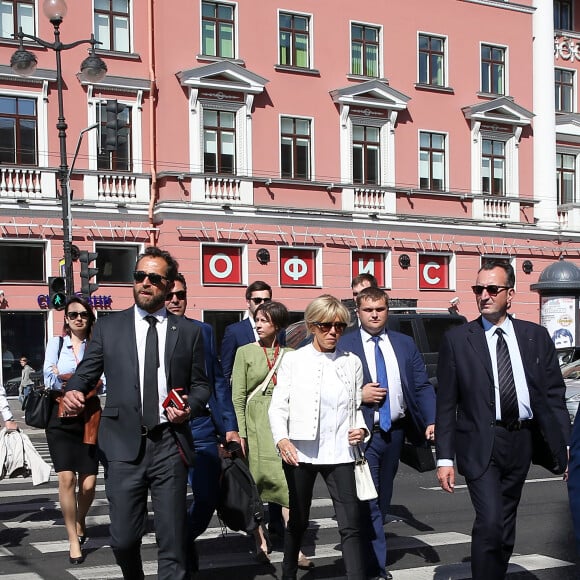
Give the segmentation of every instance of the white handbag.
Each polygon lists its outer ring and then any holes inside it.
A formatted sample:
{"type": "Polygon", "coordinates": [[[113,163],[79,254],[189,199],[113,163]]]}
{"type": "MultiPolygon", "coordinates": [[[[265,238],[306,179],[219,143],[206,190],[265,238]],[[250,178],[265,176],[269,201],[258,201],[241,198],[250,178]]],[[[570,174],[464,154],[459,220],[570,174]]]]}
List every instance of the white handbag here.
{"type": "Polygon", "coordinates": [[[354,465],[355,474],[356,490],[358,499],[362,501],[366,501],[378,498],[378,495],[372,477],[368,463],[361,449],[360,449],[358,445],[355,448],[355,456],[358,455],[354,465]]]}
{"type": "MultiPolygon", "coordinates": [[[[373,481],[369,466],[360,445],[356,445],[354,448],[355,461],[354,466],[355,479],[357,496],[360,501],[366,501],[375,499],[379,496],[373,481]]],[[[357,407],[355,394],[353,390],[351,401],[351,405],[350,422],[351,428],[355,428],[357,407]]]]}

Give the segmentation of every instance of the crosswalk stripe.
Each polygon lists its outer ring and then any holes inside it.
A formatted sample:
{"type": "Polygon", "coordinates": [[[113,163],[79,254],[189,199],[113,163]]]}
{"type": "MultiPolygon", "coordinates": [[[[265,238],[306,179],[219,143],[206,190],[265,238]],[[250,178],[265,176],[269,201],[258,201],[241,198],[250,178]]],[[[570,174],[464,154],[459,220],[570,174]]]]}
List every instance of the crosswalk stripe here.
{"type": "MultiPolygon", "coordinates": [[[[527,484],[537,483],[554,482],[562,482],[562,476],[558,477],[552,477],[540,478],[528,479],[524,482],[527,484]]],[[[428,487],[420,486],[420,489],[431,491],[443,491],[440,486],[436,486],[428,487]]],[[[467,489],[467,485],[462,484],[460,485],[455,485],[454,490],[462,489],[467,489]]]]}
{"type": "Polygon", "coordinates": [[[15,573],[17,574],[0,575],[0,580],[43,580],[43,577],[35,573],[15,573]]]}
{"type": "MultiPolygon", "coordinates": [[[[28,489],[8,490],[0,491],[0,498],[20,497],[25,496],[33,496],[46,495],[48,494],[53,495],[58,495],[58,487],[34,487],[36,488],[28,489]]],[[[101,492],[105,490],[105,485],[96,485],[96,492],[101,492]]],[[[30,484],[32,487],[32,482],[30,479],[30,484]]],[[[3,506],[0,506],[1,510],[3,506]]]]}
{"type": "MultiPolygon", "coordinates": [[[[391,570],[394,580],[431,580],[437,576],[449,580],[468,579],[472,577],[469,563],[458,563],[460,564],[442,565],[410,568],[398,570],[391,570]]],[[[534,571],[573,566],[573,563],[536,554],[513,556],[508,567],[508,574],[513,574],[525,571],[534,571]]],[[[67,569],[67,572],[79,580],[93,580],[97,578],[104,580],[122,578],[120,568],[115,565],[98,566],[67,569]]],[[[236,554],[212,554],[211,559],[211,569],[238,567],[256,562],[251,553],[244,554],[240,553],[236,554]]],[[[330,545],[316,547],[316,554],[308,557],[312,559],[335,558],[343,557],[341,552],[330,545]]],[[[145,576],[154,576],[157,572],[157,561],[147,561],[143,563],[145,576]]],[[[270,557],[271,563],[279,563],[282,559],[282,553],[271,553],[270,557]]],[[[205,558],[200,556],[200,570],[209,569],[205,564],[205,558]]]]}
{"type": "MultiPolygon", "coordinates": [[[[471,571],[469,563],[454,564],[431,566],[400,570],[390,570],[393,576],[393,580],[433,580],[433,578],[444,578],[447,580],[462,580],[472,578],[471,571]]],[[[508,574],[513,574],[525,571],[532,571],[572,566],[575,565],[572,563],[536,554],[512,556],[508,569],[508,574]]]]}

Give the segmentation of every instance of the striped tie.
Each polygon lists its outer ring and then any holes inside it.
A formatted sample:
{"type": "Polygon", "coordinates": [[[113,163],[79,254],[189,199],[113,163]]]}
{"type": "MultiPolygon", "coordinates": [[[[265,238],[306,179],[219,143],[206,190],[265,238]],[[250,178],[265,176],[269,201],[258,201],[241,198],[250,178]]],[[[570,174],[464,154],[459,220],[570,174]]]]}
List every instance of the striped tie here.
{"type": "Polygon", "coordinates": [[[516,390],[509,351],[503,335],[504,331],[498,327],[495,332],[497,336],[497,341],[496,350],[499,388],[501,415],[502,421],[509,425],[519,420],[519,410],[516,390]]]}

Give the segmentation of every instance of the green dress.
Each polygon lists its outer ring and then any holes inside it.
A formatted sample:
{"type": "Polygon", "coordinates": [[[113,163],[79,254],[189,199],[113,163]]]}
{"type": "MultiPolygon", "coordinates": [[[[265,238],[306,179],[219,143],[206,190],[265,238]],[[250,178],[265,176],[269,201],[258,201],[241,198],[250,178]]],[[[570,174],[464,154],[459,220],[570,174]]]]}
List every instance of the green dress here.
{"type": "MultiPolygon", "coordinates": [[[[282,461],[277,452],[271,430],[268,415],[274,385],[271,380],[264,393],[257,392],[248,403],[247,400],[251,393],[260,386],[270,370],[263,347],[256,343],[252,343],[242,346],[237,350],[232,372],[232,391],[233,403],[237,418],[240,436],[246,438],[249,467],[257,485],[262,501],[276,503],[284,507],[289,506],[288,489],[282,466],[282,461]]],[[[272,364],[275,354],[275,348],[265,348],[268,358],[272,364]]],[[[280,349],[278,356],[281,356],[285,349],[280,349]]]]}

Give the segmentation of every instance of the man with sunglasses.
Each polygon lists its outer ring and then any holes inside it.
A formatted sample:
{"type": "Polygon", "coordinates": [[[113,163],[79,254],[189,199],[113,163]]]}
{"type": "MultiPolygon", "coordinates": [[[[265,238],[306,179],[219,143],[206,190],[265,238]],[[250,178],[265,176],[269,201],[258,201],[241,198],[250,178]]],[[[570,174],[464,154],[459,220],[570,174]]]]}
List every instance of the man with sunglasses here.
{"type": "Polygon", "coordinates": [[[65,387],[64,410],[75,415],[83,411],[86,396],[104,371],[107,377],[107,397],[99,429],[99,446],[105,470],[105,487],[109,502],[111,546],[125,579],[138,580],[145,578],[140,551],[142,538],[147,528],[147,495],[151,491],[158,551],[158,579],[163,580],[184,580],[188,577],[186,551],[187,508],[186,501],[188,466],[192,465],[194,452],[188,420],[204,413],[211,392],[205,372],[203,341],[199,327],[167,311],[165,302],[178,272],[178,264],[169,253],[156,247],[149,247],[138,258],[133,276],[134,307],[97,320],[82,361],[65,387]],[[163,406],[171,389],[180,389],[187,406],[163,406]]]}
{"type": "Polygon", "coordinates": [[[473,580],[501,579],[505,577],[514,545],[517,509],[527,474],[532,460],[561,475],[566,470],[570,422],[564,399],[565,388],[553,343],[546,329],[537,324],[513,318],[508,315],[514,296],[515,275],[512,266],[502,261],[488,261],[480,268],[473,289],[480,317],[469,323],[451,330],[444,337],[439,355],[436,428],[437,476],[443,490],[453,493],[455,484],[454,458],[458,470],[465,478],[475,512],[471,549],[471,567],[473,580]]]}
{"type": "Polygon", "coordinates": [[[411,337],[387,329],[388,307],[388,295],[384,290],[370,286],[359,291],[356,297],[357,312],[360,322],[360,328],[344,334],[339,341],[338,347],[345,351],[351,351],[361,359],[363,366],[362,412],[371,436],[365,451],[379,498],[362,504],[363,530],[368,540],[367,570],[370,576],[378,580],[389,580],[393,576],[386,570],[387,546],[383,525],[391,502],[394,478],[397,472],[403,443],[406,437],[415,444],[422,444],[433,439],[435,416],[435,393],[427,374],[424,361],[411,337]]]}
{"type": "MultiPolygon", "coordinates": [[[[190,468],[189,479],[193,494],[193,500],[188,511],[188,548],[189,568],[191,573],[198,571],[198,560],[195,539],[207,529],[217,505],[219,497],[221,462],[218,450],[218,442],[226,443],[232,441],[240,442],[237,420],[231,397],[231,390],[225,381],[217,353],[213,329],[209,324],[193,319],[188,319],[202,330],[206,371],[212,392],[207,408],[201,415],[190,420],[190,426],[196,454],[195,467],[190,468]]],[[[184,318],[187,306],[187,285],[183,275],[178,272],[171,292],[166,295],[166,307],[169,312],[184,318]]]]}

